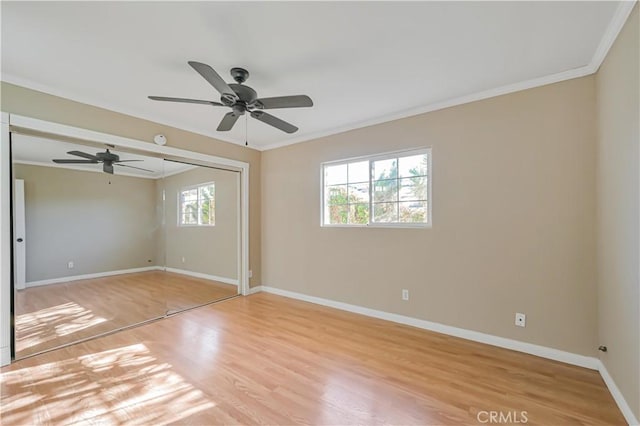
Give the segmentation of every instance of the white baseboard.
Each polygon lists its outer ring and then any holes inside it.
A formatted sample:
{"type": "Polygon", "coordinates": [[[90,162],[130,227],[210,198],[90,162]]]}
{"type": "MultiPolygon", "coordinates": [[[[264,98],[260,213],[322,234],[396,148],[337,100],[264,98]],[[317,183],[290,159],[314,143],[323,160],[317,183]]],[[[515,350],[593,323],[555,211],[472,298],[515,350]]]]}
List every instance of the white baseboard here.
{"type": "Polygon", "coordinates": [[[247,295],[249,295],[257,293],[263,291],[263,286],[257,286],[255,287],[251,287],[247,295]]]}
{"type": "Polygon", "coordinates": [[[628,424],[634,426],[640,424],[639,420],[635,416],[623,395],[615,383],[602,361],[598,359],[598,369],[606,385],[619,408],[628,424]]]}
{"type": "Polygon", "coordinates": [[[167,267],[165,268],[160,268],[170,272],[209,280],[218,281],[224,283],[238,286],[240,282],[236,279],[234,279],[223,277],[207,274],[174,268],[167,267]]]}
{"type": "Polygon", "coordinates": [[[144,267],[110,271],[88,274],[79,275],[63,277],[51,279],[28,282],[25,285],[26,288],[53,284],[81,280],[105,277],[109,276],[149,271],[161,269],[157,266],[150,266],[148,267],[144,267]]]}
{"type": "Polygon", "coordinates": [[[11,347],[8,346],[0,348],[0,366],[10,365],[11,361],[11,357],[10,348],[11,347]]]}
{"type": "Polygon", "coordinates": [[[465,339],[521,352],[594,370],[598,370],[598,358],[586,356],[534,344],[501,337],[414,318],[335,301],[262,285],[258,291],[256,287],[254,292],[262,291],[308,302],[398,323],[465,339]]]}

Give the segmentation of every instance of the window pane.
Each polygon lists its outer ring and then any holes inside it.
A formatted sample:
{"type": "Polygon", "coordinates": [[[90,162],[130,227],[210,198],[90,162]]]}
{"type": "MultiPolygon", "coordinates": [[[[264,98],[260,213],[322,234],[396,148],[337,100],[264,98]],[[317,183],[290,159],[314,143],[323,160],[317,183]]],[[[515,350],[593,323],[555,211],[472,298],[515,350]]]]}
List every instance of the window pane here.
{"type": "Polygon", "coordinates": [[[184,190],[180,192],[180,224],[184,225],[188,225],[197,224],[198,219],[197,216],[197,189],[193,188],[195,189],[184,190]]]}
{"type": "Polygon", "coordinates": [[[396,178],[398,174],[397,159],[393,158],[394,159],[382,160],[373,162],[373,179],[378,180],[396,178]]]}
{"type": "Polygon", "coordinates": [[[421,154],[419,155],[404,157],[399,158],[399,176],[402,177],[423,176],[427,176],[427,169],[428,165],[427,160],[427,154],[421,154]]]}
{"type": "Polygon", "coordinates": [[[347,164],[341,164],[343,165],[326,166],[324,170],[324,184],[327,185],[345,184],[348,182],[347,177],[347,164]]]}
{"type": "Polygon", "coordinates": [[[197,189],[195,188],[193,189],[185,190],[181,192],[181,202],[188,202],[197,201],[198,193],[197,189]]]}
{"type": "Polygon", "coordinates": [[[207,185],[198,187],[199,193],[199,194],[201,201],[212,199],[214,196],[214,186],[212,183],[211,185],[207,185]]]}
{"type": "Polygon", "coordinates": [[[328,207],[329,213],[329,217],[324,219],[329,221],[326,223],[333,224],[347,224],[348,217],[349,211],[349,205],[333,205],[328,207]]]}
{"type": "Polygon", "coordinates": [[[335,185],[333,186],[329,186],[325,188],[325,203],[331,205],[344,204],[348,204],[348,198],[347,185],[335,185]]]}
{"type": "Polygon", "coordinates": [[[370,174],[369,165],[369,161],[362,161],[348,164],[348,182],[350,183],[369,182],[369,172],[370,174]]]}
{"type": "Polygon", "coordinates": [[[198,225],[198,207],[196,202],[192,202],[183,204],[183,224],[188,225],[198,225]]]}
{"type": "Polygon", "coordinates": [[[203,225],[215,225],[215,210],[213,200],[209,199],[209,200],[202,201],[200,205],[201,221],[200,223],[203,225]]]}
{"type": "Polygon", "coordinates": [[[374,215],[373,222],[398,222],[398,203],[377,203],[373,205],[374,211],[374,215]]]}
{"type": "Polygon", "coordinates": [[[413,201],[411,202],[399,202],[399,221],[403,223],[423,223],[427,222],[427,201],[413,201]]]}
{"type": "Polygon", "coordinates": [[[359,183],[357,184],[352,184],[348,185],[348,194],[350,203],[367,203],[368,205],[369,199],[369,183],[359,183]]]}
{"type": "Polygon", "coordinates": [[[212,225],[215,223],[214,202],[214,192],[215,188],[213,184],[198,186],[199,198],[199,205],[200,219],[199,223],[202,225],[212,225]]]}
{"type": "Polygon", "coordinates": [[[396,178],[392,180],[383,180],[374,182],[373,199],[374,202],[383,202],[398,201],[398,182],[396,178]]]}
{"type": "Polygon", "coordinates": [[[427,199],[427,176],[421,176],[419,177],[415,177],[409,178],[399,179],[400,183],[400,187],[399,196],[400,201],[423,200],[427,199]]]}
{"type": "Polygon", "coordinates": [[[352,224],[368,224],[369,220],[369,203],[364,204],[360,203],[358,204],[351,204],[349,207],[349,217],[348,222],[352,224]]]}

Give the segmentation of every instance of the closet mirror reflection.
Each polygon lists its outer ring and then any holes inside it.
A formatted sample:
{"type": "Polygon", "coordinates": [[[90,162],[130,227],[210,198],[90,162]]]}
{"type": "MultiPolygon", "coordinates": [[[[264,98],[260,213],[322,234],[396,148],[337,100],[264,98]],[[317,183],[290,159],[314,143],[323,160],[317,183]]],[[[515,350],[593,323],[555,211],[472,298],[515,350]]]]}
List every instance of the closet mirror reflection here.
{"type": "Polygon", "coordinates": [[[14,291],[15,355],[17,359],[159,318],[180,311],[237,295],[239,287],[239,230],[240,204],[238,172],[168,160],[148,153],[83,142],[59,140],[40,136],[11,133],[13,193],[14,291]]]}

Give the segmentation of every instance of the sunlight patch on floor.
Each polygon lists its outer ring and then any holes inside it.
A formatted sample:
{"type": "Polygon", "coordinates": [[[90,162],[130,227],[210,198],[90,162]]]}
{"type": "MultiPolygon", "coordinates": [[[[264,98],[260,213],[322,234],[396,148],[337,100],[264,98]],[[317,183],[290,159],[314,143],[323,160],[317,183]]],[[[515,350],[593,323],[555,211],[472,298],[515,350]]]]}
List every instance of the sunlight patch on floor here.
{"type": "Polygon", "coordinates": [[[143,343],[129,346],[7,372],[2,374],[2,406],[0,413],[3,424],[36,424],[44,422],[59,423],[102,423],[155,424],[175,422],[217,405],[205,394],[174,372],[170,364],[158,360],[143,343]]]}
{"type": "Polygon", "coordinates": [[[92,311],[74,302],[69,302],[62,304],[53,306],[36,311],[16,316],[15,331],[16,329],[16,348],[17,352],[55,339],[58,337],[66,336],[108,321],[104,318],[94,315],[92,311]]]}

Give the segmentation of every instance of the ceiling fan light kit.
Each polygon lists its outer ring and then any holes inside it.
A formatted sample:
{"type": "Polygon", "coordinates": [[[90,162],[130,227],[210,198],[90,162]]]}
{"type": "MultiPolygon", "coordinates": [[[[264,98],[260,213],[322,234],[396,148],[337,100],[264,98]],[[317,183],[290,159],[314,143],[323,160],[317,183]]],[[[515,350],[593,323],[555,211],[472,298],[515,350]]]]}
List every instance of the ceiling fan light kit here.
{"type": "Polygon", "coordinates": [[[215,106],[223,106],[233,109],[225,115],[218,126],[216,131],[228,131],[232,129],[239,117],[248,112],[251,117],[287,133],[293,133],[297,131],[297,127],[262,110],[272,109],[308,107],[313,106],[313,102],[309,96],[303,95],[286,96],[266,98],[258,98],[257,92],[252,88],[243,84],[249,77],[249,73],[246,69],[235,67],[230,70],[230,74],[236,82],[227,84],[213,68],[208,65],[190,60],[188,64],[215,88],[221,95],[220,102],[193,99],[153,96],[149,96],[150,100],[201,104],[215,106]]]}

